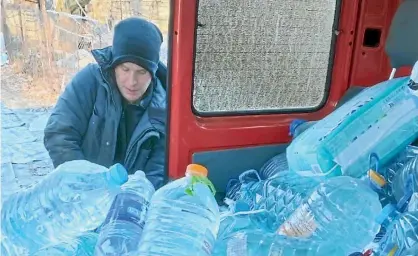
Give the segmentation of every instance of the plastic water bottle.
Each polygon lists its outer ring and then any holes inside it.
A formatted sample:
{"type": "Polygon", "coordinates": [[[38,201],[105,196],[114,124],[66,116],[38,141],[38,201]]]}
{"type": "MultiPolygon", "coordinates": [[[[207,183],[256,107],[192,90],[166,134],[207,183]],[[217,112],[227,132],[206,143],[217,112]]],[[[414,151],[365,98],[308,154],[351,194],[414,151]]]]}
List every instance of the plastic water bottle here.
{"type": "Polygon", "coordinates": [[[151,182],[146,177],[143,171],[136,171],[122,187],[122,191],[116,197],[102,226],[94,255],[98,256],[107,255],[135,255],[138,249],[140,240],[145,223],[146,215],[151,197],[154,194],[155,190],[151,182]]]}
{"type": "Polygon", "coordinates": [[[408,206],[407,211],[411,212],[414,211],[418,211],[418,192],[415,192],[411,197],[410,201],[408,202],[408,206]]]}
{"type": "Polygon", "coordinates": [[[115,165],[109,169],[99,165],[83,160],[77,160],[64,163],[34,187],[11,196],[2,204],[1,221],[2,238],[7,237],[7,239],[2,239],[2,243],[8,241],[13,244],[1,245],[9,250],[8,255],[13,255],[14,247],[26,248],[32,253],[47,245],[70,240],[82,233],[96,228],[103,222],[111,204],[121,185],[127,181],[128,175],[126,170],[120,165],[115,165]]]}
{"type": "Polygon", "coordinates": [[[226,200],[225,200],[227,204],[233,203],[237,201],[240,201],[249,205],[251,210],[253,208],[257,197],[257,194],[261,194],[263,189],[264,184],[263,184],[261,179],[257,171],[253,169],[244,172],[237,178],[239,179],[234,179],[230,180],[227,186],[226,193],[226,200]]]}
{"type": "Polygon", "coordinates": [[[241,231],[217,241],[213,256],[258,256],[263,255],[298,256],[303,256],[342,255],[349,255],[342,248],[329,241],[322,241],[313,239],[295,238],[291,238],[270,233],[260,230],[248,230],[244,231],[241,231]]]}
{"type": "Polygon", "coordinates": [[[418,156],[418,147],[410,145],[407,147],[385,166],[384,166],[382,171],[379,171],[385,178],[389,184],[392,184],[396,173],[404,167],[406,163],[407,163],[414,158],[418,156]]]}
{"type": "Polygon", "coordinates": [[[403,168],[398,171],[395,175],[393,179],[392,186],[392,192],[397,202],[403,200],[407,200],[411,197],[414,192],[418,192],[418,155],[404,165],[403,168]]]}
{"type": "Polygon", "coordinates": [[[418,244],[417,242],[414,246],[409,249],[404,251],[399,254],[399,256],[414,256],[418,255],[418,244]]]}
{"type": "Polygon", "coordinates": [[[305,176],[313,176],[327,178],[344,175],[359,178],[365,175],[368,167],[368,156],[373,152],[378,154],[383,165],[389,162],[395,156],[418,138],[418,123],[414,120],[418,119],[418,91],[408,84],[410,77],[404,77],[386,81],[364,90],[294,139],[287,149],[287,158],[290,169],[305,176]]]}
{"type": "Polygon", "coordinates": [[[313,126],[313,125],[318,122],[314,121],[308,121],[301,119],[296,119],[292,121],[289,127],[289,133],[293,138],[294,139],[306,130],[313,126]]]}
{"type": "Polygon", "coordinates": [[[303,201],[304,198],[314,189],[317,184],[315,181],[307,180],[307,178],[302,177],[291,171],[283,171],[265,181],[264,180],[263,193],[257,197],[255,205],[253,209],[262,211],[260,213],[252,216],[253,220],[259,227],[271,232],[276,232],[280,226],[299,206],[303,201]]]}
{"type": "Polygon", "coordinates": [[[379,225],[374,221],[382,209],[378,196],[364,181],[347,176],[339,176],[327,180],[315,188],[314,192],[308,197],[304,201],[289,218],[287,221],[282,224],[278,232],[279,234],[294,237],[302,237],[319,239],[325,241],[334,241],[335,246],[339,246],[350,252],[362,251],[374,238],[379,229],[379,225]]]}
{"type": "Polygon", "coordinates": [[[48,246],[36,252],[33,256],[93,256],[95,245],[97,240],[98,234],[93,232],[88,232],[78,237],[73,240],[64,242],[54,245],[48,246]]]}
{"type": "Polygon", "coordinates": [[[303,200],[315,187],[318,183],[313,179],[306,177],[302,177],[294,172],[285,170],[280,172],[266,180],[260,180],[253,179],[247,182],[249,174],[258,177],[257,171],[243,173],[240,177],[241,185],[234,202],[227,202],[236,213],[235,204],[248,204],[248,209],[258,211],[250,217],[258,228],[262,228],[271,232],[275,232],[284,221],[301,204],[303,200]]]}
{"type": "Polygon", "coordinates": [[[147,219],[140,244],[139,255],[144,256],[148,255],[169,256],[211,255],[213,247],[219,228],[219,211],[217,203],[214,196],[214,188],[211,182],[207,178],[208,171],[205,167],[195,164],[191,164],[187,168],[185,177],[174,181],[157,190],[152,198],[147,219]]]}
{"type": "MultiPolygon", "coordinates": [[[[402,255],[403,252],[408,251],[415,247],[418,243],[418,210],[413,212],[406,212],[400,215],[398,219],[391,223],[384,238],[380,242],[379,248],[376,253],[380,256],[384,256],[388,255],[395,256],[402,255]]],[[[418,251],[414,252],[418,254],[418,251]]]]}
{"type": "Polygon", "coordinates": [[[259,211],[251,211],[248,207],[248,205],[244,203],[242,205],[239,201],[235,204],[236,208],[234,211],[221,212],[220,217],[220,225],[218,234],[217,241],[229,236],[239,231],[246,230],[254,230],[259,228],[253,224],[252,219],[254,214],[259,214],[259,211]]]}
{"type": "MultiPolygon", "coordinates": [[[[382,184],[380,186],[376,187],[375,191],[379,194],[380,200],[383,206],[385,206],[388,204],[396,204],[396,202],[400,200],[405,193],[402,192],[406,189],[409,189],[409,194],[406,196],[410,196],[410,194],[413,190],[413,186],[404,182],[409,180],[404,178],[409,178],[407,174],[411,171],[411,167],[413,168],[412,160],[418,156],[418,148],[414,146],[407,146],[406,149],[393,158],[389,163],[384,166],[380,165],[378,156],[373,153],[370,157],[370,169],[382,176],[380,179],[382,180],[382,184]],[[392,188],[394,180],[398,174],[396,189],[392,188]],[[397,195],[397,200],[394,195],[394,194],[395,190],[397,194],[401,193],[403,195],[397,195]],[[405,171],[404,169],[409,169],[409,171],[405,171]],[[410,186],[406,187],[405,188],[405,184],[410,186]],[[403,174],[398,173],[402,172],[403,174]]],[[[369,179],[369,172],[362,179],[369,179]]]]}
{"type": "Polygon", "coordinates": [[[282,171],[288,170],[288,165],[285,151],[275,156],[266,162],[261,168],[259,172],[260,177],[263,181],[273,176],[282,171]]]}

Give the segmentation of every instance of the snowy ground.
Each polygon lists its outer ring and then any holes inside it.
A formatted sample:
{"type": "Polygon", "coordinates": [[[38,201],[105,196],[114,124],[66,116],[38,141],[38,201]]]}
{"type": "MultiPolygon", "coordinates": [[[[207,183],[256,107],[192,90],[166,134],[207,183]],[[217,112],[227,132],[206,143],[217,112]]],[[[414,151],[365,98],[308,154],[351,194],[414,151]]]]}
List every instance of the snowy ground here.
{"type": "Polygon", "coordinates": [[[1,184],[2,200],[14,192],[28,188],[36,184],[47,174],[54,168],[46,150],[43,145],[43,130],[49,115],[49,109],[44,108],[32,109],[10,109],[1,104],[1,184]]]}

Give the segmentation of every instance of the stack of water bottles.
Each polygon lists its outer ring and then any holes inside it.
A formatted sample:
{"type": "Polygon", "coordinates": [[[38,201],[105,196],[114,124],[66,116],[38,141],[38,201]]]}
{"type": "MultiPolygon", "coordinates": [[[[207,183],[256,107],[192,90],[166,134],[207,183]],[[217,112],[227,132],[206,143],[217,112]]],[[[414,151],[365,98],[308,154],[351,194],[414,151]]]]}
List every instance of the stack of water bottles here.
{"type": "Polygon", "coordinates": [[[118,255],[191,255],[211,255],[219,227],[219,209],[214,196],[215,191],[211,182],[207,179],[208,171],[205,167],[195,164],[188,165],[184,178],[173,181],[155,192],[154,188],[141,170],[129,177],[123,166],[119,164],[107,168],[82,160],[77,160],[62,164],[39,184],[31,189],[11,196],[3,203],[1,217],[1,255],[19,256],[30,255],[42,256],[59,255],[63,256],[118,255]]]}
{"type": "Polygon", "coordinates": [[[418,148],[409,145],[418,138],[418,62],[410,78],[401,78],[384,82],[364,91],[322,120],[314,123],[296,119],[290,126],[290,133],[294,139],[285,152],[276,156],[267,162],[259,171],[249,170],[228,184],[225,202],[228,208],[221,213],[221,224],[214,255],[342,255],[388,255],[393,256],[418,255],[418,148]]]}
{"type": "Polygon", "coordinates": [[[237,256],[253,256],[339,255],[418,256],[418,148],[411,145],[418,137],[418,62],[410,78],[393,79],[369,88],[317,123],[294,120],[289,129],[294,139],[285,152],[272,158],[259,170],[248,170],[228,184],[225,205],[218,206],[215,197],[215,189],[208,177],[208,169],[198,164],[188,164],[184,177],[171,182],[156,191],[143,172],[139,171],[130,176],[120,163],[108,168],[82,160],[71,161],[61,165],[36,186],[20,193],[12,195],[3,202],[1,214],[1,255],[20,256],[29,255],[44,256],[55,255],[104,256],[129,255],[188,256],[192,255],[237,256]]]}

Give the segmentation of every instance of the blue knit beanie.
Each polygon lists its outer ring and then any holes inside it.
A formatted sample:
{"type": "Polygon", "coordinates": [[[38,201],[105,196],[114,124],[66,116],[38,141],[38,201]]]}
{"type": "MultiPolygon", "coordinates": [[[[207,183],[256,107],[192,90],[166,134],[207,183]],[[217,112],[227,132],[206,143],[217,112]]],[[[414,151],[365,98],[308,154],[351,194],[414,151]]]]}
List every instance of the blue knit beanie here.
{"type": "Polygon", "coordinates": [[[142,67],[150,72],[154,76],[158,66],[160,49],[163,39],[161,32],[156,25],[141,18],[128,18],[121,21],[115,26],[112,49],[112,61],[111,66],[115,67],[120,64],[126,62],[132,62],[142,67]]]}

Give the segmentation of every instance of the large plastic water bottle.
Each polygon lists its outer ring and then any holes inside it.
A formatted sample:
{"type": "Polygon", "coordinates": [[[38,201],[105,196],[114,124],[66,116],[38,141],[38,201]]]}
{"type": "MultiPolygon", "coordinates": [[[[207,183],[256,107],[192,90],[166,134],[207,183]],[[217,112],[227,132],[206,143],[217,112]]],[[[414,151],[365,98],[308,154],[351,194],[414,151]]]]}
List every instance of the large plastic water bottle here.
{"type": "Polygon", "coordinates": [[[233,200],[243,202],[248,204],[250,209],[260,209],[264,204],[269,202],[271,203],[276,202],[275,198],[289,202],[291,198],[296,195],[301,195],[303,196],[309,193],[318,183],[317,181],[309,177],[302,177],[293,171],[283,170],[263,181],[256,170],[250,170],[243,173],[239,177],[239,186],[234,192],[234,196],[228,197],[230,193],[227,193],[227,197],[233,200]],[[279,198],[285,196],[283,200],[279,198]]]}
{"type": "Polygon", "coordinates": [[[97,240],[98,234],[93,232],[88,232],[70,241],[66,241],[55,245],[48,246],[36,252],[33,256],[93,256],[94,252],[95,245],[97,240]]]}
{"type": "Polygon", "coordinates": [[[268,160],[260,169],[259,173],[261,180],[265,180],[275,175],[280,172],[288,170],[288,165],[286,156],[286,152],[282,152],[268,160]]]}
{"type": "Polygon", "coordinates": [[[402,200],[409,200],[410,196],[415,192],[418,192],[418,155],[404,165],[403,168],[396,172],[391,185],[392,187],[392,192],[394,197],[398,202],[402,200]]]}
{"type": "MultiPolygon", "coordinates": [[[[382,205],[385,206],[389,204],[396,204],[401,198],[404,194],[405,189],[409,189],[407,196],[410,196],[411,192],[413,192],[413,186],[411,184],[407,184],[406,181],[411,181],[413,180],[406,179],[411,170],[410,170],[413,165],[411,161],[418,156],[418,148],[414,146],[407,146],[405,150],[400,153],[391,160],[384,166],[380,165],[378,156],[375,154],[371,154],[370,159],[370,170],[371,170],[381,175],[382,186],[377,187],[376,193],[378,192],[382,205]],[[396,180],[397,185],[395,185],[396,189],[392,188],[394,181],[395,177],[397,177],[396,180]],[[398,194],[395,200],[394,192],[398,194]]],[[[370,171],[362,178],[367,180],[369,179],[370,171]]],[[[407,198],[404,199],[406,202],[407,198]]]]}
{"type": "Polygon", "coordinates": [[[404,166],[414,158],[418,156],[418,147],[410,145],[405,148],[405,150],[400,153],[392,160],[385,166],[383,166],[382,170],[379,170],[379,173],[381,173],[389,184],[392,184],[396,173],[400,170],[404,168],[404,166]]]}
{"type": "Polygon", "coordinates": [[[122,186],[122,191],[116,196],[104,223],[101,228],[99,237],[94,255],[98,256],[121,255],[135,255],[139,247],[139,243],[145,223],[146,215],[151,197],[154,194],[155,190],[151,182],[146,177],[143,171],[137,171],[134,175],[130,176],[128,182],[122,186]]]}
{"type": "Polygon", "coordinates": [[[246,230],[237,232],[229,236],[217,241],[214,251],[213,256],[258,256],[263,255],[298,256],[322,256],[331,255],[340,256],[349,255],[342,248],[329,241],[322,241],[313,239],[291,238],[270,233],[260,230],[246,230]]]}
{"type": "Polygon", "coordinates": [[[294,139],[287,149],[287,158],[290,169],[305,176],[321,177],[325,179],[342,175],[360,178],[367,172],[369,155],[373,152],[379,155],[382,165],[386,164],[396,155],[418,138],[418,125],[416,121],[418,117],[418,87],[409,85],[409,76],[386,81],[364,90],[307,130],[294,139]]]}
{"type": "MultiPolygon", "coordinates": [[[[384,256],[388,255],[395,256],[402,255],[403,252],[407,251],[411,251],[418,243],[418,210],[413,212],[406,212],[400,215],[398,219],[391,223],[384,238],[380,242],[379,248],[376,252],[378,256],[384,256]]],[[[418,255],[418,251],[416,251],[414,255],[418,255]]]]}
{"type": "Polygon", "coordinates": [[[218,234],[217,241],[222,240],[226,237],[239,231],[246,230],[255,230],[260,228],[256,227],[252,221],[253,215],[261,213],[258,211],[253,211],[249,209],[247,204],[241,204],[239,200],[235,206],[238,208],[231,211],[221,212],[220,217],[220,225],[218,234]]]}
{"type": "Polygon", "coordinates": [[[301,119],[296,119],[292,121],[289,127],[289,133],[293,138],[294,139],[306,130],[313,126],[318,121],[308,121],[301,119]]]}
{"type": "Polygon", "coordinates": [[[237,201],[240,201],[249,205],[250,209],[253,208],[258,194],[262,194],[264,184],[263,183],[257,171],[253,169],[244,172],[236,179],[231,179],[227,185],[225,202],[226,201],[228,205],[232,200],[232,204],[237,201]]]}
{"type": "Polygon", "coordinates": [[[280,226],[299,206],[303,201],[304,198],[314,189],[317,184],[316,182],[305,177],[301,177],[294,172],[290,171],[283,171],[265,181],[264,180],[263,193],[258,197],[253,209],[256,210],[265,210],[253,216],[253,221],[260,227],[271,232],[276,232],[280,226]]]}
{"type": "Polygon", "coordinates": [[[399,256],[414,256],[418,255],[418,244],[417,242],[414,246],[409,249],[404,251],[399,254],[399,256]]]}
{"type": "Polygon", "coordinates": [[[339,246],[345,250],[351,252],[361,251],[372,241],[379,230],[379,226],[375,220],[382,209],[378,196],[364,181],[347,176],[333,177],[318,186],[317,186],[314,191],[281,226],[278,233],[285,236],[313,238],[325,241],[334,241],[335,246],[339,246]]]}
{"type": "Polygon", "coordinates": [[[115,195],[119,192],[121,185],[127,181],[128,175],[126,170],[120,165],[115,165],[109,169],[99,165],[83,160],[77,160],[64,163],[52,172],[33,188],[10,196],[2,205],[1,220],[2,238],[7,237],[7,239],[2,239],[2,243],[9,240],[12,244],[3,245],[10,250],[7,255],[13,255],[14,247],[26,248],[31,253],[35,252],[42,247],[71,239],[86,231],[95,229],[103,222],[115,195]]]}
{"type": "MultiPolygon", "coordinates": [[[[257,214],[252,214],[251,218],[256,226],[274,233],[279,227],[300,204],[303,200],[315,187],[318,183],[314,180],[308,177],[302,177],[292,171],[285,170],[280,172],[266,180],[256,180],[246,181],[245,177],[247,177],[252,173],[245,173],[240,176],[241,186],[235,198],[235,202],[229,203],[233,206],[236,204],[248,204],[248,209],[257,211],[257,214]]],[[[258,176],[257,172],[253,171],[253,176],[258,176]]]]}
{"type": "Polygon", "coordinates": [[[217,203],[214,196],[214,188],[211,182],[207,178],[207,169],[201,165],[191,164],[187,168],[185,177],[174,181],[157,190],[152,198],[147,219],[140,244],[140,249],[138,255],[144,256],[148,255],[169,256],[211,255],[213,247],[219,228],[219,211],[217,203]]]}

